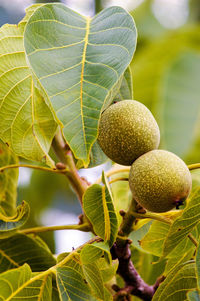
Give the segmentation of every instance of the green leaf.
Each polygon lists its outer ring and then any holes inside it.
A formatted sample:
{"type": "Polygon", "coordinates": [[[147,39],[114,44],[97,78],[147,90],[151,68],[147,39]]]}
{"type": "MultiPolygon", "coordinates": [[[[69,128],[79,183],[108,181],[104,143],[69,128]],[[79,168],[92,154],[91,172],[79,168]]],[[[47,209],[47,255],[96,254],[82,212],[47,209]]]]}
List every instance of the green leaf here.
{"type": "Polygon", "coordinates": [[[86,280],[91,288],[91,289],[96,297],[101,300],[105,300],[104,286],[102,276],[98,266],[97,263],[93,262],[94,263],[84,264],[83,267],[83,272],[86,279],[86,280]]]}
{"type": "Polygon", "coordinates": [[[177,218],[171,226],[168,234],[164,243],[163,252],[163,256],[167,256],[186,236],[196,228],[199,222],[200,218],[200,188],[195,192],[191,194],[189,201],[181,216],[177,218]]]}
{"type": "Polygon", "coordinates": [[[170,227],[171,226],[167,224],[162,222],[157,221],[153,221],[153,222],[149,230],[142,240],[141,240],[140,244],[142,248],[150,253],[155,255],[157,256],[161,256],[162,254],[163,244],[166,237],[168,233],[170,227]]]}
{"type": "Polygon", "coordinates": [[[20,266],[25,263],[29,264],[33,272],[39,272],[47,269],[56,264],[56,260],[55,259],[46,245],[38,236],[36,240],[33,236],[27,236],[23,234],[17,234],[13,236],[5,239],[0,239],[0,261],[1,263],[0,268],[0,272],[3,272],[9,269],[15,268],[20,266]]]}
{"type": "Polygon", "coordinates": [[[26,27],[24,39],[26,52],[29,63],[37,77],[47,93],[58,118],[61,124],[63,133],[66,140],[73,152],[76,158],[82,160],[85,167],[89,165],[89,156],[92,146],[96,140],[97,134],[98,122],[102,108],[110,104],[119,87],[123,74],[130,63],[136,46],[136,30],[134,22],[131,16],[122,7],[111,7],[104,10],[92,19],[84,17],[71,10],[62,4],[46,4],[35,11],[29,20],[26,27]]]}
{"type": "MultiPolygon", "coordinates": [[[[138,229],[135,230],[130,233],[129,237],[132,241],[132,245],[139,250],[142,251],[146,250],[148,253],[149,251],[148,247],[147,245],[147,251],[146,248],[142,246],[141,247],[141,242],[143,242],[143,240],[149,232],[150,231],[152,231],[150,227],[151,227],[152,223],[152,221],[149,221],[143,225],[138,229]]],[[[150,253],[154,254],[153,250],[151,249],[150,253]]]]}
{"type": "Polygon", "coordinates": [[[133,99],[133,89],[132,76],[130,67],[128,67],[124,73],[121,85],[119,90],[117,94],[114,98],[114,101],[118,101],[130,99],[133,99]]]}
{"type": "Polygon", "coordinates": [[[155,294],[152,300],[153,301],[184,301],[186,300],[186,296],[188,291],[194,288],[196,288],[196,282],[195,265],[194,263],[188,262],[177,267],[168,275],[164,282],[160,285],[155,294]]]}
{"type": "Polygon", "coordinates": [[[32,275],[30,267],[26,263],[22,267],[9,271],[5,272],[0,275],[0,301],[19,301],[17,300],[31,301],[29,300],[36,301],[40,300],[42,301],[51,300],[52,290],[52,282],[51,275],[38,274],[35,276],[32,275]]]}
{"type": "Polygon", "coordinates": [[[102,176],[102,180],[105,186],[97,185],[99,184],[94,184],[87,189],[83,197],[83,205],[84,211],[91,223],[93,227],[96,234],[109,243],[109,246],[112,246],[116,238],[118,229],[118,223],[112,198],[112,195],[106,180],[103,173],[102,176]]]}
{"type": "Polygon", "coordinates": [[[187,295],[187,300],[190,301],[200,301],[200,296],[198,291],[196,290],[192,290],[194,291],[190,291],[187,295]]]}
{"type": "Polygon", "coordinates": [[[100,258],[97,262],[97,264],[101,272],[102,278],[103,278],[103,282],[105,283],[109,281],[114,277],[116,276],[118,265],[118,261],[117,259],[112,261],[112,262],[110,265],[104,258],[100,258]]]}
{"type": "MultiPolygon", "coordinates": [[[[17,188],[18,178],[18,169],[9,169],[0,174],[0,213],[1,213],[6,216],[12,216],[16,211],[17,188]]],[[[18,158],[16,157],[14,153],[12,153],[6,145],[0,141],[0,167],[1,167],[14,164],[18,164],[19,162],[18,158]]]]}
{"type": "Polygon", "coordinates": [[[27,15],[24,20],[17,25],[4,25],[0,30],[0,88],[0,138],[11,147],[15,154],[24,158],[31,160],[42,161],[52,167],[55,164],[48,154],[51,143],[57,128],[57,124],[49,107],[46,103],[44,92],[42,96],[38,89],[39,85],[35,86],[33,80],[31,72],[27,64],[24,49],[23,39],[24,27],[28,18],[38,6],[33,6],[27,11],[27,15]]]}
{"type": "Polygon", "coordinates": [[[61,267],[57,267],[56,270],[56,274],[58,290],[59,290],[60,298],[63,301],[76,301],[87,300],[96,301],[98,300],[94,297],[92,295],[90,288],[85,279],[82,268],[79,258],[75,257],[74,257],[70,260],[67,263],[61,267]]]}
{"type": "Polygon", "coordinates": [[[108,243],[102,242],[96,242],[92,244],[88,244],[82,248],[80,255],[82,264],[86,264],[91,263],[97,260],[101,257],[106,253],[107,255],[106,259],[107,257],[109,260],[109,262],[111,262],[111,258],[110,249],[108,243]]]}
{"type": "Polygon", "coordinates": [[[4,216],[4,215],[0,213],[0,239],[12,235],[16,232],[16,230],[23,226],[27,221],[29,216],[30,208],[28,204],[24,200],[21,205],[17,207],[16,212],[13,216],[4,216]]]}

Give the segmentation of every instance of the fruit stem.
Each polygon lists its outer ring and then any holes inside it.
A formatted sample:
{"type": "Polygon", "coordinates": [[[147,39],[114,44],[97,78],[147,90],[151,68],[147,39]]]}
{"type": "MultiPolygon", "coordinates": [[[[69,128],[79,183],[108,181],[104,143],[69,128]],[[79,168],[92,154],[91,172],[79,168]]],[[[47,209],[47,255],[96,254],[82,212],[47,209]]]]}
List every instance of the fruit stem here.
{"type": "Polygon", "coordinates": [[[191,170],[197,169],[200,168],[200,163],[194,163],[196,164],[192,164],[188,165],[188,169],[191,170]]]}
{"type": "Polygon", "coordinates": [[[145,218],[157,220],[168,224],[172,224],[172,223],[171,219],[168,218],[164,216],[151,212],[143,213],[142,214],[140,213],[134,212],[132,213],[136,218],[145,219],[145,218]]]}
{"type": "Polygon", "coordinates": [[[119,181],[128,181],[128,178],[124,178],[123,177],[119,178],[116,178],[110,181],[109,180],[109,184],[112,184],[119,181]]]}
{"type": "MultiPolygon", "coordinates": [[[[130,169],[130,167],[125,167],[127,168],[116,168],[109,171],[105,173],[105,175],[107,178],[113,175],[120,173],[127,172],[129,173],[130,169]]],[[[99,177],[95,183],[96,184],[100,184],[102,181],[102,177],[99,177]]]]}

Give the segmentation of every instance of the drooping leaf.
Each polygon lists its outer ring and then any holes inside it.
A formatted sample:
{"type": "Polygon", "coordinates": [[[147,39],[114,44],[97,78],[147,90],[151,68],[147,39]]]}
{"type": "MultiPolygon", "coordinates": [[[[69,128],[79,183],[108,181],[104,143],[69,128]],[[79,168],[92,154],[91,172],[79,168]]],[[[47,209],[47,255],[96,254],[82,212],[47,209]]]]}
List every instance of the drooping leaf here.
{"type": "Polygon", "coordinates": [[[20,266],[25,263],[29,264],[33,272],[37,272],[45,270],[56,264],[56,260],[55,259],[48,248],[45,243],[38,238],[36,239],[32,236],[27,236],[23,234],[16,234],[11,237],[4,239],[0,239],[0,261],[1,263],[0,268],[0,272],[3,272],[9,269],[15,268],[20,266]]]}
{"type": "Polygon", "coordinates": [[[164,243],[163,250],[163,255],[166,256],[191,232],[197,227],[200,221],[200,189],[197,189],[196,192],[192,193],[189,201],[181,216],[177,218],[171,226],[168,234],[164,243]]]}
{"type": "Polygon", "coordinates": [[[84,166],[88,165],[91,148],[97,137],[98,122],[102,108],[108,105],[119,88],[120,83],[123,75],[132,58],[136,44],[136,29],[132,18],[123,8],[117,7],[111,7],[104,10],[92,19],[83,17],[62,4],[46,4],[35,11],[35,12],[28,21],[25,32],[25,47],[28,60],[34,72],[47,93],[58,118],[61,124],[63,133],[66,140],[73,152],[76,158],[83,161],[84,166]]]}
{"type": "Polygon", "coordinates": [[[97,300],[93,295],[89,286],[86,281],[84,276],[83,271],[80,260],[79,258],[73,257],[73,258],[66,263],[66,264],[61,267],[57,267],[56,270],[56,274],[58,290],[59,290],[60,298],[63,301],[75,301],[86,300],[97,301],[97,300]]]}
{"type": "Polygon", "coordinates": [[[30,267],[26,263],[22,267],[2,273],[0,276],[0,300],[3,301],[10,301],[8,300],[17,301],[21,300],[28,301],[32,300],[35,301],[41,300],[42,301],[51,300],[52,290],[52,278],[50,274],[45,275],[41,274],[37,274],[37,276],[32,275],[30,267]]]}
{"type": "Polygon", "coordinates": [[[0,239],[6,237],[8,237],[14,234],[16,231],[18,229],[24,225],[28,219],[30,210],[29,204],[24,201],[23,200],[22,204],[17,207],[16,212],[13,216],[6,216],[0,213],[0,239]]]}
{"type": "Polygon", "coordinates": [[[105,296],[103,279],[97,263],[93,262],[94,263],[84,264],[83,267],[83,272],[86,279],[86,280],[91,288],[91,289],[96,297],[101,300],[105,300],[105,296]]]}
{"type": "Polygon", "coordinates": [[[103,173],[103,178],[104,186],[98,185],[99,184],[94,184],[87,189],[84,195],[83,200],[83,205],[84,211],[92,224],[95,232],[98,235],[104,240],[108,242],[111,247],[117,235],[118,227],[118,223],[112,198],[112,195],[106,180],[103,173]]]}
{"type": "Polygon", "coordinates": [[[177,267],[168,275],[164,282],[160,285],[155,294],[152,300],[153,301],[175,301],[177,300],[182,301],[186,300],[186,296],[188,291],[194,288],[196,288],[196,282],[195,265],[194,263],[188,262],[177,267]]]}
{"type": "Polygon", "coordinates": [[[38,8],[38,5],[32,7],[27,11],[27,15],[24,20],[17,25],[4,25],[0,30],[0,115],[0,138],[11,147],[15,154],[30,160],[42,161],[50,166],[54,166],[53,160],[48,156],[49,149],[54,135],[57,128],[57,124],[51,111],[45,100],[45,94],[42,95],[34,84],[31,72],[27,64],[24,49],[23,39],[24,29],[26,22],[35,9],[38,8]]]}
{"type": "MultiPolygon", "coordinates": [[[[0,213],[6,216],[11,216],[15,213],[16,209],[17,190],[18,174],[18,170],[17,168],[15,169],[9,169],[0,174],[0,213]]],[[[0,141],[0,167],[19,163],[17,156],[12,152],[9,149],[5,144],[0,141]]]]}
{"type": "Polygon", "coordinates": [[[108,243],[102,242],[96,242],[92,244],[86,244],[88,245],[84,246],[80,253],[81,261],[84,264],[92,263],[94,262],[104,255],[106,255],[106,258],[108,258],[108,261],[111,262],[111,258],[110,249],[108,243]]]}

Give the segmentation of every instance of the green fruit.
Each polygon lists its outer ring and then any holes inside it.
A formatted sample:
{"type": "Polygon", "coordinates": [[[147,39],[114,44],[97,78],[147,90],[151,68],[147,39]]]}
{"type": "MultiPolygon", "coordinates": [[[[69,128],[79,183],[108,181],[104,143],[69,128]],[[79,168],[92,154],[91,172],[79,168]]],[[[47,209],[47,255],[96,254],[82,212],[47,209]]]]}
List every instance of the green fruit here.
{"type": "Polygon", "coordinates": [[[160,133],[159,128],[152,114],[145,105],[135,100],[125,100],[120,102],[113,104],[103,112],[100,119],[98,140],[99,144],[103,151],[110,159],[119,164],[124,165],[130,165],[141,155],[151,150],[158,148],[160,140],[160,133]]]}
{"type": "Polygon", "coordinates": [[[165,212],[171,210],[172,208],[180,206],[188,196],[192,185],[192,180],[190,172],[186,165],[179,157],[172,153],[164,150],[153,150],[143,155],[132,164],[129,177],[129,183],[133,196],[138,203],[149,211],[158,212],[165,212]]]}

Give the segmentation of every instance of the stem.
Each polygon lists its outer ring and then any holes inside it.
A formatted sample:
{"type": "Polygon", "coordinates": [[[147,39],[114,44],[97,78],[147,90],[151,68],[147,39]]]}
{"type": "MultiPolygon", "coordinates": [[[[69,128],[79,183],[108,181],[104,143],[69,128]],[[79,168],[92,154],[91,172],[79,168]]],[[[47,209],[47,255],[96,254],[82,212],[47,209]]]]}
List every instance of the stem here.
{"type": "MultiPolygon", "coordinates": [[[[130,171],[130,167],[126,167],[128,168],[120,168],[112,170],[109,171],[104,174],[106,175],[104,176],[109,177],[115,174],[124,172],[128,172],[130,171]]],[[[100,184],[102,180],[102,177],[98,178],[96,182],[94,183],[99,184],[100,184]]]]}
{"type": "Polygon", "coordinates": [[[95,2],[95,14],[99,13],[102,9],[102,7],[101,0],[94,0],[95,2]]]}
{"type": "Polygon", "coordinates": [[[90,231],[90,227],[87,223],[83,223],[85,224],[77,225],[78,224],[72,225],[54,226],[48,226],[36,227],[20,230],[19,232],[24,234],[37,233],[52,231],[63,230],[77,230],[85,232],[89,232],[90,231]]]}
{"type": "MultiPolygon", "coordinates": [[[[136,206],[136,201],[133,199],[128,210],[123,217],[123,220],[119,230],[119,234],[121,237],[125,237],[128,236],[131,232],[133,228],[133,223],[135,222],[136,218],[133,213],[135,212],[136,206]]],[[[122,244],[124,243],[121,240],[122,244]]],[[[118,239],[119,241],[122,239],[118,239]]]]}
{"type": "Polygon", "coordinates": [[[110,181],[109,180],[109,184],[110,184],[120,181],[128,181],[128,178],[116,178],[114,179],[110,181]]]}
{"type": "Polygon", "coordinates": [[[0,168],[0,172],[2,172],[7,169],[19,168],[22,167],[34,169],[45,171],[56,173],[60,173],[59,174],[68,172],[68,169],[61,170],[48,168],[40,166],[35,165],[23,164],[14,164],[10,165],[4,166],[0,168]]]}
{"type": "Polygon", "coordinates": [[[78,197],[81,204],[82,206],[82,198],[84,193],[87,189],[89,185],[88,184],[84,179],[80,177],[76,168],[72,154],[69,148],[65,143],[62,136],[61,132],[60,132],[55,135],[55,136],[52,143],[53,148],[57,156],[61,161],[63,163],[67,166],[68,170],[67,173],[66,173],[62,171],[68,178],[78,197]]]}
{"type": "Polygon", "coordinates": [[[194,164],[188,165],[188,169],[191,170],[192,170],[200,168],[200,163],[198,163],[194,164]]]}
{"type": "Polygon", "coordinates": [[[172,221],[168,218],[164,216],[151,212],[146,213],[142,214],[136,212],[132,212],[133,215],[137,218],[143,219],[147,218],[157,220],[168,224],[172,224],[172,221]]]}

